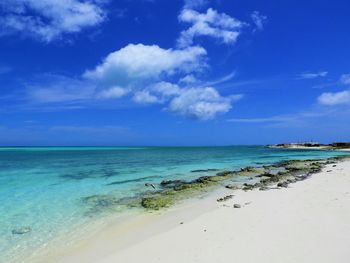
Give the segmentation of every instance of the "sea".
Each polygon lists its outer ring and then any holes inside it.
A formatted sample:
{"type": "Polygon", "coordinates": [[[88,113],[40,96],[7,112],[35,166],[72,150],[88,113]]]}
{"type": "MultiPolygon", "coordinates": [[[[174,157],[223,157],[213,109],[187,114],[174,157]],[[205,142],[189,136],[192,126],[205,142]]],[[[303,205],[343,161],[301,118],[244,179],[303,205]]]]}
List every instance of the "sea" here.
{"type": "MultiPolygon", "coordinates": [[[[233,170],[248,166],[259,166],[272,164],[280,161],[296,159],[321,159],[341,155],[345,152],[316,150],[286,149],[274,149],[261,146],[228,146],[226,147],[4,147],[0,148],[0,262],[23,262],[59,239],[67,235],[73,236],[80,230],[85,229],[93,222],[102,221],[107,217],[121,215],[131,208],[122,204],[128,199],[139,196],[150,190],[144,183],[152,183],[157,187],[163,179],[173,179],[192,180],[202,175],[213,175],[220,170],[233,170]],[[88,197],[103,196],[113,197],[113,209],[97,209],[87,202],[88,197]]],[[[142,212],[142,207],[138,208],[142,212]]]]}

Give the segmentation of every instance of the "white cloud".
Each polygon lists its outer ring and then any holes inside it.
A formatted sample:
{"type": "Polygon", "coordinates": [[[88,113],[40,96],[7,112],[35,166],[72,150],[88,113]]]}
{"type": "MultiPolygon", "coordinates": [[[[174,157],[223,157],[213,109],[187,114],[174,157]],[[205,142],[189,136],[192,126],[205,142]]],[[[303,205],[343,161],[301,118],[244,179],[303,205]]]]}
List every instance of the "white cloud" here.
{"type": "Polygon", "coordinates": [[[163,75],[171,75],[180,72],[190,72],[202,70],[206,65],[204,61],[206,54],[206,50],[201,47],[196,46],[183,49],[163,49],[156,45],[148,46],[150,45],[136,44],[138,45],[130,44],[125,47],[108,55],[101,64],[97,66],[94,70],[88,71],[84,74],[85,77],[91,79],[101,81],[108,85],[112,84],[122,86],[130,85],[130,83],[141,80],[150,79],[156,79],[163,75]]]}
{"type": "Polygon", "coordinates": [[[322,77],[326,77],[328,74],[328,72],[326,71],[319,71],[321,72],[309,73],[303,73],[298,75],[298,78],[301,79],[313,79],[322,77]]]}
{"type": "Polygon", "coordinates": [[[201,120],[207,120],[212,119],[219,114],[228,112],[231,108],[231,99],[221,96],[214,88],[210,87],[204,88],[197,88],[183,89],[180,95],[176,97],[171,100],[167,109],[172,112],[178,114],[188,117],[201,120]]]}
{"type": "Polygon", "coordinates": [[[0,18],[0,28],[3,34],[18,33],[35,37],[44,42],[49,42],[59,38],[65,34],[76,33],[86,28],[98,25],[105,19],[105,13],[102,7],[105,1],[95,0],[14,0],[2,0],[0,3],[0,11],[2,11],[2,15],[0,18]]]}
{"type": "Polygon", "coordinates": [[[322,93],[318,98],[318,102],[321,104],[330,106],[344,104],[350,104],[350,91],[346,90],[344,91],[331,93],[331,92],[326,93],[322,93]]]}
{"type": "Polygon", "coordinates": [[[340,79],[340,82],[345,85],[350,85],[350,74],[343,74],[340,79]]]}
{"type": "Polygon", "coordinates": [[[258,11],[254,11],[251,15],[251,17],[256,27],[255,31],[256,30],[260,30],[259,31],[263,30],[264,26],[264,24],[265,24],[267,20],[267,16],[261,15],[258,11]]]}
{"type": "Polygon", "coordinates": [[[206,13],[200,13],[194,10],[185,8],[181,12],[179,16],[179,21],[182,22],[191,24],[190,28],[182,32],[178,40],[178,46],[183,47],[191,46],[195,38],[201,36],[209,36],[218,39],[224,43],[229,44],[235,43],[237,39],[240,34],[240,31],[246,24],[228,15],[223,13],[219,13],[211,8],[208,9],[206,13]]]}

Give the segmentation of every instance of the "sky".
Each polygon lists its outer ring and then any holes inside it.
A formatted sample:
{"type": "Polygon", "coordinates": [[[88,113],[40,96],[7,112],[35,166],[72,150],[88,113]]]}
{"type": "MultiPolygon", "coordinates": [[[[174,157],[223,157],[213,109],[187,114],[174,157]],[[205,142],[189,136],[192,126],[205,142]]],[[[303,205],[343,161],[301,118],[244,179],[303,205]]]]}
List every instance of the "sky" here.
{"type": "Polygon", "coordinates": [[[1,0],[0,5],[0,146],[120,145],[185,146],[262,144],[308,141],[330,142],[337,141],[350,141],[350,30],[349,1],[341,0],[277,1],[237,0],[19,0],[1,0]]]}

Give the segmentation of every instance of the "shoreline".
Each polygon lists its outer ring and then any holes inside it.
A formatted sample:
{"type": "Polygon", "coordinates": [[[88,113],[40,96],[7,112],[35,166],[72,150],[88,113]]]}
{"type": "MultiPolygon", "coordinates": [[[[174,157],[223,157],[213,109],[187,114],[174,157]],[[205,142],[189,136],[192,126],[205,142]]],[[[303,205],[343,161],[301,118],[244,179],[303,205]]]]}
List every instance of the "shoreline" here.
{"type": "Polygon", "coordinates": [[[337,151],[342,151],[346,152],[350,151],[350,148],[343,148],[326,145],[320,146],[308,146],[292,144],[286,144],[281,146],[279,145],[271,145],[267,146],[268,148],[281,149],[290,149],[309,150],[320,150],[337,151]]]}
{"type": "MultiPolygon", "coordinates": [[[[253,191],[233,190],[225,188],[219,188],[215,192],[209,193],[203,198],[200,199],[192,198],[164,211],[155,211],[151,213],[143,213],[130,216],[123,222],[116,223],[111,220],[102,231],[62,254],[57,252],[42,260],[37,260],[32,262],[47,262],[49,257],[49,262],[63,262],[67,263],[76,262],[115,262],[116,259],[125,256],[124,260],[128,259],[133,253],[138,253],[138,249],[144,249],[144,246],[148,247],[149,240],[164,235],[173,231],[177,232],[182,224],[191,224],[200,218],[209,214],[218,213],[218,209],[227,208],[236,211],[233,207],[232,202],[251,194],[258,196],[267,193],[272,193],[275,195],[275,188],[268,191],[258,191],[254,188],[253,191]],[[217,199],[230,195],[231,194],[235,195],[232,199],[222,202],[216,202],[217,199]],[[130,250],[134,252],[128,254],[130,250]]],[[[347,159],[337,163],[337,165],[346,163],[350,169],[350,161],[347,159]]],[[[297,187],[304,182],[313,181],[313,179],[295,183],[291,188],[297,187]]],[[[243,202],[241,210],[245,209],[249,202],[243,202]]],[[[292,190],[283,188],[279,189],[285,191],[292,190]]],[[[150,257],[147,262],[153,262],[150,257]]],[[[328,164],[329,167],[335,164],[328,164]]],[[[171,235],[166,238],[173,238],[171,235]]],[[[218,217],[217,221],[222,221],[218,217]]],[[[141,255],[138,260],[142,260],[141,255]]],[[[135,261],[126,261],[129,262],[137,262],[135,261]]],[[[317,174],[312,175],[317,177],[317,174]]]]}

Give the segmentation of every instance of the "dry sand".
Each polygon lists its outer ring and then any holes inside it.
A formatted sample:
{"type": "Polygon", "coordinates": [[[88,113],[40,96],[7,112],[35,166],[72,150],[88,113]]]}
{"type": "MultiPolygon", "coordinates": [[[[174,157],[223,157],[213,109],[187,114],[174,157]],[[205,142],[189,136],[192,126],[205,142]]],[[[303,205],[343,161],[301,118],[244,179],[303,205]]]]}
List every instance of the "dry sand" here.
{"type": "Polygon", "coordinates": [[[315,262],[320,263],[350,263],[350,160],[336,164],[336,168],[329,164],[321,173],[312,175],[310,179],[292,184],[288,188],[274,189],[267,191],[232,191],[228,190],[217,192],[201,200],[193,201],[174,210],[159,214],[150,214],[138,217],[116,226],[109,226],[91,240],[87,241],[64,256],[55,257],[50,259],[46,258],[46,262],[62,262],[66,263],[81,262],[87,263],[92,262],[107,263],[122,262],[157,262],[168,263],[191,262],[209,263],[230,262],[303,263],[315,262]],[[233,198],[225,202],[216,202],[217,198],[227,194],[235,194],[233,198]],[[233,204],[240,204],[242,208],[233,208],[233,204]]]}

